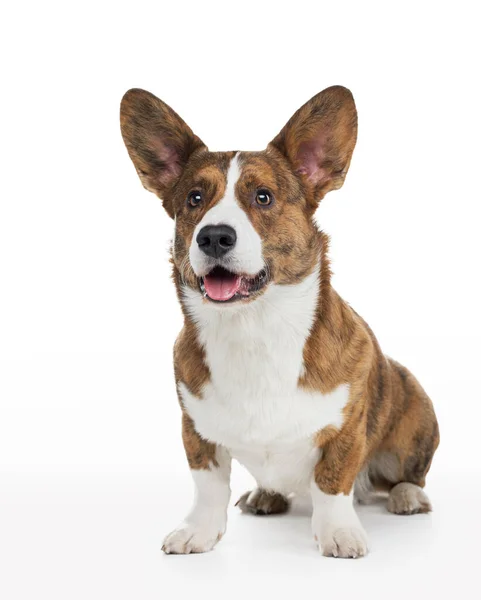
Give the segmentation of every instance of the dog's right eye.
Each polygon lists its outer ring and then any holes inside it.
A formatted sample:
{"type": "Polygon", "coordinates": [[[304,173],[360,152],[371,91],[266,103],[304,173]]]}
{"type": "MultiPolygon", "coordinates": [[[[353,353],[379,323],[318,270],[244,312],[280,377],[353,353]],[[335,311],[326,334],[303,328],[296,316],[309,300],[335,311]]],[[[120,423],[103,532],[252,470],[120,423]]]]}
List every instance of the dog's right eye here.
{"type": "Polygon", "coordinates": [[[192,191],[188,196],[187,201],[188,205],[192,207],[196,207],[201,203],[202,199],[202,195],[200,191],[192,191]]]}

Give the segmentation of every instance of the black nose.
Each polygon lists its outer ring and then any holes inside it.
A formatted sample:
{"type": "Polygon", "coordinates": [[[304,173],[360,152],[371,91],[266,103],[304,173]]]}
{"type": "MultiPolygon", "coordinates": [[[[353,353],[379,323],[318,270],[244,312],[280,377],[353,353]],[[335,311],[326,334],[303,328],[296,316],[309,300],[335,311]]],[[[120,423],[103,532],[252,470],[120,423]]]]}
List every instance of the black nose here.
{"type": "Polygon", "coordinates": [[[201,251],[214,258],[219,258],[223,256],[235,246],[237,237],[234,229],[227,225],[217,225],[213,226],[204,226],[198,234],[196,240],[201,251]]]}

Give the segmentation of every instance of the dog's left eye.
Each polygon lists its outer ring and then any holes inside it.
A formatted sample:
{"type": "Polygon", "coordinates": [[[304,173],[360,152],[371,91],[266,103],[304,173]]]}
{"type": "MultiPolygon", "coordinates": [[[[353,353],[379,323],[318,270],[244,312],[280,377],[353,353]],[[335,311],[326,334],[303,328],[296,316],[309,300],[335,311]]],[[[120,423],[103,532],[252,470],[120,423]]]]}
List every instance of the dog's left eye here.
{"type": "Polygon", "coordinates": [[[191,207],[196,207],[201,203],[202,199],[202,195],[200,191],[193,191],[188,195],[187,202],[191,207]]]}
{"type": "Polygon", "coordinates": [[[263,206],[269,206],[272,202],[272,197],[270,193],[266,190],[264,189],[259,189],[258,191],[257,189],[255,200],[258,205],[263,206]]]}

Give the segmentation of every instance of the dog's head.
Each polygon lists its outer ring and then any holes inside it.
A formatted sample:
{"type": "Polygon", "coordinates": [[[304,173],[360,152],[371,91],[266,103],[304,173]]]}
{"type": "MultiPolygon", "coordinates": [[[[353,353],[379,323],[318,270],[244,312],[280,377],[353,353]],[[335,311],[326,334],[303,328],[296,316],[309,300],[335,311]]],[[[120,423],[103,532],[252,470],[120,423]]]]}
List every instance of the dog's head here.
{"type": "Polygon", "coordinates": [[[173,260],[178,281],[203,295],[206,301],[220,304],[253,302],[271,284],[296,284],[313,271],[319,259],[319,233],[312,218],[318,203],[328,191],[341,187],[348,170],[357,135],[357,113],[351,93],[345,88],[336,85],[321,92],[299,109],[263,152],[211,152],[178,115],[166,104],[146,91],[135,89],[126,92],[121,104],[121,130],[127,149],[144,186],[162,199],[164,208],[175,221],[173,260]]]}

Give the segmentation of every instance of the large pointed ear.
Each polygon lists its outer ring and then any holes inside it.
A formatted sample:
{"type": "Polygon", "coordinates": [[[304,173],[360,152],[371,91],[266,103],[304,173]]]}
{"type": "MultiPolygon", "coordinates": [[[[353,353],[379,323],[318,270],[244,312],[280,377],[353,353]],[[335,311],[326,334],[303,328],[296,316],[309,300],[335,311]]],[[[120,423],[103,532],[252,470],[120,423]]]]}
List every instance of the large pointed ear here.
{"type": "Polygon", "coordinates": [[[172,218],[174,214],[170,192],[180,176],[191,155],[198,150],[206,147],[187,125],[167,104],[148,92],[140,89],[131,89],[122,98],[120,113],[121,131],[125,144],[139,176],[145,188],[159,196],[162,200],[165,208],[172,218]]]}
{"type": "Polygon", "coordinates": [[[317,94],[297,111],[270,144],[276,148],[287,157],[296,173],[301,177],[312,192],[310,200],[316,206],[328,191],[341,187],[349,167],[357,136],[357,112],[351,92],[342,86],[333,86],[317,94]]]}

